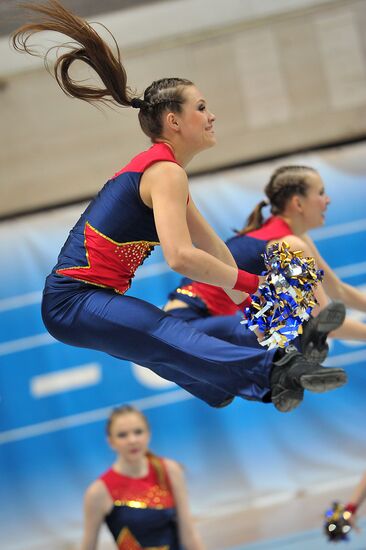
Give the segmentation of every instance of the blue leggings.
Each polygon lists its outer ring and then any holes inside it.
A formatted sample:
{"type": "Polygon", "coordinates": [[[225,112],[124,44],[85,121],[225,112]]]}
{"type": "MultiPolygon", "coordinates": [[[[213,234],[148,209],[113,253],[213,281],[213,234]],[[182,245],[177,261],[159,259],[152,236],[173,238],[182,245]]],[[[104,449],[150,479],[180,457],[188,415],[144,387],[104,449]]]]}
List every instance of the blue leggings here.
{"type": "MultiPolygon", "coordinates": [[[[215,407],[232,396],[239,396],[245,399],[267,402],[270,389],[269,380],[274,352],[256,348],[236,345],[230,342],[230,337],[216,338],[215,321],[220,318],[212,318],[211,332],[207,328],[207,334],[199,327],[164,312],[160,309],[140,299],[117,294],[112,290],[96,287],[51,274],[47,280],[42,303],[42,315],[46,328],[56,339],[70,345],[103,351],[117,358],[133,362],[148,368],[164,378],[174,382],[210,405],[215,407]]],[[[237,318],[237,326],[233,332],[244,330],[237,318]]]]}
{"type": "Polygon", "coordinates": [[[188,307],[171,309],[168,313],[174,317],[186,321],[192,327],[206,334],[226,341],[236,345],[263,350],[265,349],[259,343],[256,335],[242,324],[241,325],[242,317],[238,312],[238,314],[222,316],[212,316],[202,311],[188,307]]]}
{"type": "MultiPolygon", "coordinates": [[[[245,347],[255,348],[261,350],[265,349],[259,344],[256,334],[241,324],[242,317],[239,313],[232,315],[213,316],[208,313],[207,309],[192,307],[187,300],[188,307],[182,307],[169,310],[169,314],[177,318],[188,322],[190,326],[208,335],[224,340],[233,344],[245,347]]],[[[298,337],[290,342],[302,353],[301,341],[301,337],[298,337]]]]}

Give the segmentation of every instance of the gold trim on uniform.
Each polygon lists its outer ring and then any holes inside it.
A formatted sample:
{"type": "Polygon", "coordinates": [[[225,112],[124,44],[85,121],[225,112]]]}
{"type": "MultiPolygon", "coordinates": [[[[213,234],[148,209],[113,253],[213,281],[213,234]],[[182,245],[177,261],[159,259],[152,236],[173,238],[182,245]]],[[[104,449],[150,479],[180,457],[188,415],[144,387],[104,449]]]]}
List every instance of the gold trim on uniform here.
{"type": "MultiPolygon", "coordinates": [[[[114,253],[118,253],[118,247],[121,248],[128,245],[141,245],[144,250],[144,255],[141,262],[132,273],[132,277],[134,275],[138,267],[140,267],[147,256],[151,253],[155,246],[159,246],[160,242],[142,240],[140,241],[132,241],[120,243],[112,239],[95,228],[86,220],[84,227],[84,246],[87,264],[87,265],[67,267],[56,270],[57,275],[58,274],[67,276],[65,272],[78,269],[79,270],[87,270],[91,269],[89,254],[87,243],[86,228],[89,227],[92,231],[113,244],[117,247],[114,253]]],[[[94,282],[70,275],[70,277],[82,282],[102,288],[112,288],[117,293],[123,295],[128,289],[123,292],[113,287],[99,283],[94,282]]]]}
{"type": "Polygon", "coordinates": [[[190,297],[194,298],[198,297],[196,296],[198,295],[191,290],[188,290],[194,288],[190,285],[186,286],[188,287],[178,288],[177,288],[175,292],[176,292],[179,294],[186,295],[190,297]]]}

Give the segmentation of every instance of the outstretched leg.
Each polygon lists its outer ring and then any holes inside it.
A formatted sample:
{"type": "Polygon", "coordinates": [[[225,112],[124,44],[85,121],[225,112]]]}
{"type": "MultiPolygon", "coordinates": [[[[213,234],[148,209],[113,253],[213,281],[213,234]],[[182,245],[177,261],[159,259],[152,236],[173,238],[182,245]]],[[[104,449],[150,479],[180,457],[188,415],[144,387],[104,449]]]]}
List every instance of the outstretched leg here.
{"type": "Polygon", "coordinates": [[[42,307],[43,320],[50,333],[59,340],[70,345],[100,350],[119,358],[139,364],[176,383],[215,407],[235,395],[252,400],[263,400],[270,392],[269,376],[272,366],[272,359],[274,352],[240,347],[207,335],[191,327],[185,322],[168,315],[158,308],[142,300],[103,289],[94,289],[84,286],[82,290],[48,293],[44,295],[42,307]]]}
{"type": "MultiPolygon", "coordinates": [[[[78,291],[72,290],[45,294],[42,307],[43,318],[46,326],[52,335],[61,341],[71,345],[99,350],[122,359],[137,363],[148,368],[183,387],[209,404],[216,406],[235,395],[249,400],[267,401],[277,381],[272,376],[274,352],[234,345],[194,329],[187,323],[171,316],[147,302],[127,296],[118,295],[112,291],[101,289],[94,290],[84,286],[78,291]]],[[[292,377],[304,375],[312,364],[303,358],[301,365],[289,372],[287,377],[281,377],[281,383],[284,387],[290,382],[292,377]]],[[[328,368],[326,376],[330,382],[327,388],[335,387],[332,375],[333,369],[328,368]]],[[[279,410],[284,410],[276,405],[276,399],[271,398],[279,410]]]]}

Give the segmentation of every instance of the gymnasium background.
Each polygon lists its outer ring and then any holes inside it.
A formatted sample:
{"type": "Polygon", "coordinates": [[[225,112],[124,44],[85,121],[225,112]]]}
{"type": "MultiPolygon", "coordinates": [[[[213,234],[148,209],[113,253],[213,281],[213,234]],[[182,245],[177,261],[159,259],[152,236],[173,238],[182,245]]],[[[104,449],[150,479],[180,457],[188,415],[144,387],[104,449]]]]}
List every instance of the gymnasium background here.
{"type": "MultiPolygon", "coordinates": [[[[9,53],[4,20],[0,51],[0,163],[0,264],[0,547],[6,550],[56,550],[76,548],[81,535],[82,497],[86,486],[110,465],[113,457],[105,441],[104,423],[112,407],[128,401],[146,411],[153,431],[152,450],[184,463],[194,514],[201,523],[211,517],[222,533],[209,548],[223,550],[233,545],[223,542],[230,517],[284,503],[290,509],[304,497],[326,495],[311,527],[321,529],[321,515],[331,493],[334,499],[346,489],[350,492],[366,468],[365,412],[366,344],[343,341],[333,343],[328,365],[344,366],[350,379],[346,387],[323,396],[307,394],[303,405],[288,416],[268,406],[237,400],[228,408],[215,411],[145,369],[96,352],[64,346],[46,332],[39,313],[43,280],[55,263],[59,249],[86,203],[78,200],[90,196],[137,151],[149,145],[136,128],[136,112],[102,113],[64,98],[43,68],[9,53]]],[[[218,146],[191,165],[191,191],[197,205],[222,238],[226,238],[242,225],[252,208],[263,196],[261,191],[275,167],[286,163],[307,164],[319,170],[332,201],[327,213],[326,226],[312,233],[319,250],[342,279],[366,292],[366,142],[366,44],[361,29],[366,17],[365,2],[295,0],[272,2],[200,2],[177,0],[170,2],[141,2],[119,14],[93,17],[107,23],[118,34],[117,18],[142,28],[144,39],[129,34],[118,36],[120,45],[125,40],[128,69],[132,82],[141,87],[166,73],[192,77],[204,91],[217,118],[218,146]],[[168,31],[173,20],[175,40],[168,31]],[[159,39],[152,33],[162,27],[159,39]]],[[[130,293],[162,306],[179,277],[168,269],[158,248],[139,271],[130,293]]],[[[69,0],[64,4],[85,9],[86,2],[69,0]]],[[[365,532],[357,537],[358,550],[366,546],[365,532]]],[[[282,532],[292,531],[281,515],[282,532]]],[[[14,2],[3,2],[0,9],[13,9],[14,2]]],[[[350,313],[365,322],[366,314],[350,313]]],[[[260,529],[251,540],[264,538],[260,529]]],[[[106,545],[110,544],[108,534],[102,535],[106,545]]]]}

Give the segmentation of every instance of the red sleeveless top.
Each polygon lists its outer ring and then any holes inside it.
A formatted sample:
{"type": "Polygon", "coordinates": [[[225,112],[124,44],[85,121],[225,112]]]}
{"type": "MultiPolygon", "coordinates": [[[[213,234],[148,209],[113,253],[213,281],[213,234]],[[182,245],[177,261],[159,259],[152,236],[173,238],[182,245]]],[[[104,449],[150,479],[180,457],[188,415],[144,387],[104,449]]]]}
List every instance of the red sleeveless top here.
{"type": "Polygon", "coordinates": [[[182,550],[179,541],[174,498],[167,470],[163,459],[153,455],[148,455],[149,465],[148,474],[141,478],[132,478],[110,469],[100,477],[113,500],[114,505],[110,513],[106,516],[105,520],[115,540],[119,550],[182,550]]]}

